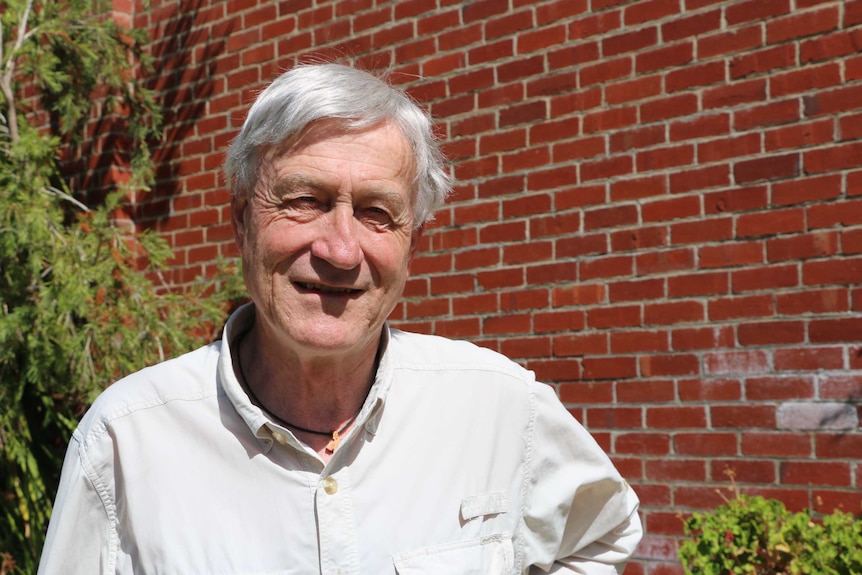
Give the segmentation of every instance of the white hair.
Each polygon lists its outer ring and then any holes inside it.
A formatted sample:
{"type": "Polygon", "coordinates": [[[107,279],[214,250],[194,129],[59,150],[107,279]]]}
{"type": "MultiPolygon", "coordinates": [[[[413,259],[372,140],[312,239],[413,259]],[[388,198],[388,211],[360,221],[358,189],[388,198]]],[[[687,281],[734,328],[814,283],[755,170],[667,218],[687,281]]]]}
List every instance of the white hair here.
{"type": "Polygon", "coordinates": [[[257,183],[260,165],[266,153],[275,147],[289,143],[314,122],[333,118],[346,131],[361,130],[388,120],[397,125],[411,146],[415,168],[414,225],[420,226],[433,217],[434,212],[442,206],[450,189],[443,158],[432,131],[430,117],[404,93],[369,73],[344,65],[328,63],[297,66],[280,76],[259,95],[250,110],[241,131],[231,144],[226,157],[224,171],[234,196],[247,196],[257,183]]]}

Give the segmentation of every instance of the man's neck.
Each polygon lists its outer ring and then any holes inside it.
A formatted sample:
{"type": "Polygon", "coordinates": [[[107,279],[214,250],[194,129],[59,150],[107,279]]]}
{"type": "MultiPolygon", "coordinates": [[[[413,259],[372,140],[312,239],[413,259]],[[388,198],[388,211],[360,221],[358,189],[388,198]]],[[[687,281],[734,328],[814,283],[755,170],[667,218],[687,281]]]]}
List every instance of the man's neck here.
{"type": "Polygon", "coordinates": [[[369,342],[368,348],[347,354],[301,353],[274,342],[257,321],[240,340],[236,352],[240,354],[245,384],[251,388],[251,394],[263,408],[280,419],[296,426],[322,431],[332,431],[340,428],[353,417],[363,404],[374,378],[379,337],[369,342]]]}

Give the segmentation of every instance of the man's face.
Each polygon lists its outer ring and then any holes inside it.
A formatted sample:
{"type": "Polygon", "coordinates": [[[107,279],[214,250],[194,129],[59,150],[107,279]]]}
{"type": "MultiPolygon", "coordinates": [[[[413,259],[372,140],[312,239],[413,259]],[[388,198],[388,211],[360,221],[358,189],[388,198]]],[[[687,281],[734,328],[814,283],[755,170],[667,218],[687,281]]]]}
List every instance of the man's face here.
{"type": "Polygon", "coordinates": [[[263,159],[258,181],[247,202],[239,199],[232,206],[236,239],[242,255],[245,280],[265,337],[281,347],[306,356],[363,353],[375,348],[382,324],[400,298],[421,232],[414,229],[413,204],[413,160],[408,144],[395,124],[383,123],[361,132],[343,133],[331,122],[314,125],[291,148],[272,152],[263,159]]]}

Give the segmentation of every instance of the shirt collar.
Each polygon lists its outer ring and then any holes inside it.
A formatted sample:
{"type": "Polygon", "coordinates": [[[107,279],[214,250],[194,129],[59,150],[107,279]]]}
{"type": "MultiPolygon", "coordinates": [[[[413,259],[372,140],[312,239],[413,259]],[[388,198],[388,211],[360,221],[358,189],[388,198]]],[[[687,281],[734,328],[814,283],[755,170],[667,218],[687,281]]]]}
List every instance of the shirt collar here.
{"type": "MultiPolygon", "coordinates": [[[[219,383],[232,405],[251,431],[260,442],[265,452],[272,448],[273,440],[273,430],[288,432],[287,437],[298,448],[302,448],[289,431],[273,420],[262,410],[252,402],[240,383],[235,371],[233,356],[237,351],[237,344],[241,336],[250,329],[255,320],[255,309],[253,303],[248,303],[235,311],[228,320],[223,330],[221,351],[219,359],[218,374],[219,383]]],[[[375,434],[385,401],[392,383],[391,330],[389,323],[385,323],[381,339],[380,359],[373,384],[352,428],[344,438],[345,442],[350,441],[355,431],[364,427],[367,432],[375,434]]]]}

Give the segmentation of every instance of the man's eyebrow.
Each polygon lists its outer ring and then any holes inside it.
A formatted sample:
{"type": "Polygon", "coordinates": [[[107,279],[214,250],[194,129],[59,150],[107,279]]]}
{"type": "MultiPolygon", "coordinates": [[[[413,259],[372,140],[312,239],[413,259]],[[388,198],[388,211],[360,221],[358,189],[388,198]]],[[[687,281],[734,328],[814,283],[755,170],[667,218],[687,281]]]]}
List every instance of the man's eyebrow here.
{"type": "Polygon", "coordinates": [[[275,177],[270,189],[278,198],[298,188],[310,188],[316,190],[324,189],[324,185],[320,182],[303,174],[289,174],[282,177],[275,177]]]}

